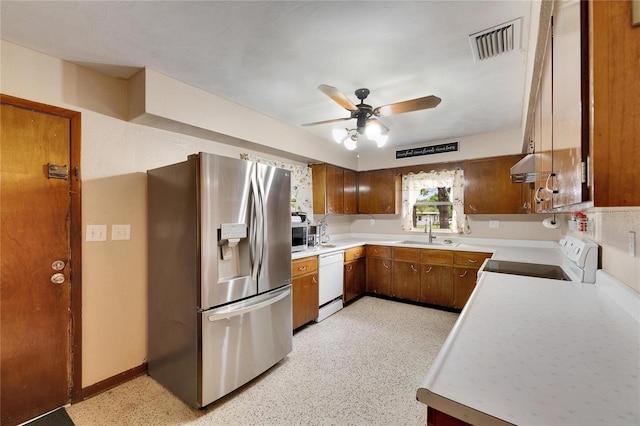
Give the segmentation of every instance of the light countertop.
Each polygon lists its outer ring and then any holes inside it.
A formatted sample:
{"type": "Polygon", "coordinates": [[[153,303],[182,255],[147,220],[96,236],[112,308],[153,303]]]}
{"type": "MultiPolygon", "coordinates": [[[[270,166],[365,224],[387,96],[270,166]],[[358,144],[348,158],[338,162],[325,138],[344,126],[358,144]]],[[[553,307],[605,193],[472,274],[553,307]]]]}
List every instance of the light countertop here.
{"type": "MultiPolygon", "coordinates": [[[[418,400],[436,409],[472,424],[565,425],[640,425],[640,295],[599,269],[595,285],[487,272],[483,274],[443,347],[417,392],[418,400]]],[[[450,237],[452,244],[442,244],[447,236],[437,236],[439,244],[429,245],[424,235],[349,234],[333,237],[328,245],[292,254],[293,260],[368,244],[492,253],[493,259],[548,264],[563,264],[558,243],[554,241],[500,240],[450,237]]]]}
{"type": "Polygon", "coordinates": [[[595,285],[485,272],[417,393],[418,400],[438,410],[473,424],[564,425],[640,425],[640,334],[638,294],[598,271],[598,280],[595,285]],[[611,286],[623,286],[612,291],[618,296],[612,297],[611,286]]]}

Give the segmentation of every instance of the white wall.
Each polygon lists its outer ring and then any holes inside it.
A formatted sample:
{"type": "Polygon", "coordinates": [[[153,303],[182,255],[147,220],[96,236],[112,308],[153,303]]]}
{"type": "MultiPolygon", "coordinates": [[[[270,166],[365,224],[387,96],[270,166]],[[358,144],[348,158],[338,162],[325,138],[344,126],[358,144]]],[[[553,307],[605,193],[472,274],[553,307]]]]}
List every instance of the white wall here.
{"type": "Polygon", "coordinates": [[[5,94],[82,112],[81,174],[82,180],[82,212],[83,230],[91,224],[131,224],[131,241],[82,242],[83,310],[83,388],[142,364],[146,359],[146,297],[147,287],[146,264],[146,170],[186,159],[188,155],[201,151],[238,158],[241,151],[298,164],[294,161],[207,140],[127,122],[127,82],[111,78],[2,40],[1,47],[0,91],[5,94]]]}
{"type": "Polygon", "coordinates": [[[470,159],[522,153],[522,131],[519,126],[494,133],[447,139],[439,141],[432,141],[400,148],[401,149],[425,147],[450,142],[459,141],[459,151],[455,152],[429,155],[398,159],[395,158],[396,148],[386,148],[362,152],[358,161],[358,170],[371,170],[409,166],[414,165],[459,161],[470,159]]]}

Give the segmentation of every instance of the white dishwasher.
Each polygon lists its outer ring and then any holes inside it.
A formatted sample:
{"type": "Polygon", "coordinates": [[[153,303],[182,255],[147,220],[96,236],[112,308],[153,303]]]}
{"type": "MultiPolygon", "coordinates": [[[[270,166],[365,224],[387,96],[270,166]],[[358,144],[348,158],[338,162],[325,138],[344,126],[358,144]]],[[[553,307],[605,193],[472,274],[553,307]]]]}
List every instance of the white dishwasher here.
{"type": "Polygon", "coordinates": [[[337,251],[318,256],[319,272],[319,315],[315,322],[319,322],[343,308],[342,296],[343,294],[343,275],[344,255],[344,251],[337,251]]]}

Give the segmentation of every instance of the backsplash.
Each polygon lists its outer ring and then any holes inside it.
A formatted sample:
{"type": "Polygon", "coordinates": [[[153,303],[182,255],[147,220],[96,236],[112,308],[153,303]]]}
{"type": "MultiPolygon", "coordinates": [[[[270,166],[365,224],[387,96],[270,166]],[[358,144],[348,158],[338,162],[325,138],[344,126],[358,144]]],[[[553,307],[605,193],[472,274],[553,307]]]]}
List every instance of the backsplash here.
{"type": "Polygon", "coordinates": [[[602,247],[601,268],[636,291],[640,292],[640,251],[638,247],[640,243],[640,207],[627,208],[596,208],[586,212],[589,221],[594,226],[587,232],[569,231],[569,234],[586,237],[592,239],[602,247]],[[635,256],[629,255],[628,242],[628,233],[633,230],[636,234],[636,249],[635,256]]]}

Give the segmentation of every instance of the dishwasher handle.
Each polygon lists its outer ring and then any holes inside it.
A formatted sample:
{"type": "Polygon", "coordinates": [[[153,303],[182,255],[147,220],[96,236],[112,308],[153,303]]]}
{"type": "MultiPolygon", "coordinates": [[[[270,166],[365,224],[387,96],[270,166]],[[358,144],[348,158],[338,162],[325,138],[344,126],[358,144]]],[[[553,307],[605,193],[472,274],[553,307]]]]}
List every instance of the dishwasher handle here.
{"type": "Polygon", "coordinates": [[[264,297],[259,301],[246,305],[245,303],[241,303],[239,307],[230,306],[218,309],[211,313],[207,314],[208,321],[213,322],[224,319],[228,319],[234,317],[257,310],[276,303],[281,300],[290,295],[291,291],[291,287],[287,285],[287,288],[275,292],[265,299],[264,297]]]}

